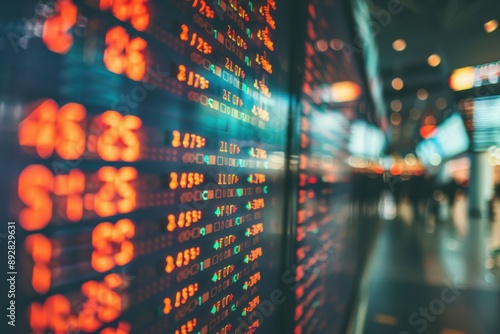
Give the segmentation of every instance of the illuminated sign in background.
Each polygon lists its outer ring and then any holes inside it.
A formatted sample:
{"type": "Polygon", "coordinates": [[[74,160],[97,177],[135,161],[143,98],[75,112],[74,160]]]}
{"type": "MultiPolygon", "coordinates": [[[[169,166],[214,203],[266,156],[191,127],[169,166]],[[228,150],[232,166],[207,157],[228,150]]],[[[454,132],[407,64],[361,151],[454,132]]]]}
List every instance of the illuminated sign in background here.
{"type": "Polygon", "coordinates": [[[64,0],[46,1],[9,4],[19,15],[8,36],[13,45],[2,58],[1,107],[2,126],[0,133],[3,192],[10,195],[0,206],[2,216],[17,221],[18,295],[17,316],[19,333],[134,333],[279,333],[277,313],[263,320],[251,315],[281,282],[281,264],[286,134],[289,107],[287,54],[276,50],[289,50],[287,3],[271,0],[242,1],[64,0]]]}

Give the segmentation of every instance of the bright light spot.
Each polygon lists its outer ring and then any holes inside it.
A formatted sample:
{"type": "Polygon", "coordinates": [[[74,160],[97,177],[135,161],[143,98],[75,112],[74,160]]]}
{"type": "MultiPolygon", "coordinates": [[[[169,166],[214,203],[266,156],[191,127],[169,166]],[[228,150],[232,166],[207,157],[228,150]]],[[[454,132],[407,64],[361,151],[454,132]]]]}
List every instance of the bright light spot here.
{"type": "Polygon", "coordinates": [[[395,126],[396,126],[400,125],[401,121],[401,115],[398,113],[392,113],[391,118],[390,116],[391,123],[395,126]]]}
{"type": "Polygon", "coordinates": [[[393,42],[393,49],[396,51],[400,51],[398,52],[405,50],[407,45],[405,40],[403,39],[398,39],[393,42]]]}
{"type": "Polygon", "coordinates": [[[333,50],[338,51],[342,50],[344,45],[342,40],[338,39],[332,39],[330,42],[330,46],[333,50]]]}
{"type": "Polygon", "coordinates": [[[498,27],[498,21],[494,19],[489,21],[484,24],[484,28],[487,33],[491,33],[497,29],[498,27]]]}
{"type": "Polygon", "coordinates": [[[449,79],[449,86],[455,91],[459,91],[469,89],[474,87],[474,76],[475,78],[474,68],[471,66],[463,68],[457,69],[453,71],[449,79]]]}
{"type": "Polygon", "coordinates": [[[394,78],[392,81],[392,87],[396,90],[401,90],[403,88],[404,84],[403,80],[400,78],[394,78]]]}
{"type": "Polygon", "coordinates": [[[320,52],[325,52],[328,48],[328,43],[324,40],[318,40],[316,43],[316,49],[320,52]]]}
{"type": "Polygon", "coordinates": [[[437,54],[433,54],[428,57],[428,64],[432,67],[437,67],[441,62],[441,57],[437,54]]]}
{"type": "Polygon", "coordinates": [[[426,100],[428,97],[428,93],[426,89],[419,89],[417,92],[417,97],[421,100],[426,100]]]}
{"type": "Polygon", "coordinates": [[[436,100],[436,107],[441,110],[445,109],[447,107],[447,103],[446,99],[445,99],[441,97],[436,100]]]}
{"type": "Polygon", "coordinates": [[[416,164],[417,160],[415,155],[410,153],[406,155],[405,160],[406,164],[410,166],[414,166],[416,164]]]}
{"type": "Polygon", "coordinates": [[[430,157],[430,161],[431,165],[435,166],[439,166],[441,164],[442,160],[441,156],[437,153],[433,153],[430,157]]]}
{"type": "Polygon", "coordinates": [[[402,110],[402,102],[399,100],[393,100],[391,103],[391,109],[396,112],[398,112],[402,110]]]}
{"type": "Polygon", "coordinates": [[[355,83],[350,81],[344,81],[342,82],[338,82],[331,85],[332,100],[339,103],[346,102],[354,101],[358,99],[361,95],[361,87],[355,83]]]}

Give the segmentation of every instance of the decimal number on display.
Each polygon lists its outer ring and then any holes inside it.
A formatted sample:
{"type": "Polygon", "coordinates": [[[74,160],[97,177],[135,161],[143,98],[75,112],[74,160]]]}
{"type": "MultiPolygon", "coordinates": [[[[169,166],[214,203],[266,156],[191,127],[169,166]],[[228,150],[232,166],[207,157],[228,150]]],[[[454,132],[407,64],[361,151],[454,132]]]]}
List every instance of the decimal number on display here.
{"type": "Polygon", "coordinates": [[[195,32],[190,32],[189,28],[186,24],[182,24],[181,27],[180,39],[183,41],[188,42],[190,46],[196,48],[196,50],[204,54],[211,54],[213,50],[211,45],[205,40],[201,37],[195,32]]]}
{"type": "Polygon", "coordinates": [[[182,82],[186,82],[187,85],[190,86],[204,90],[209,88],[209,81],[204,77],[199,74],[198,74],[193,71],[188,71],[184,65],[179,65],[178,68],[178,72],[177,77],[178,81],[182,82]]]}
{"type": "Polygon", "coordinates": [[[166,227],[169,232],[171,232],[178,228],[190,227],[192,223],[197,223],[202,217],[202,210],[191,210],[193,211],[182,212],[177,215],[171,214],[168,215],[168,222],[166,227]]]}
{"type": "Polygon", "coordinates": [[[200,254],[200,247],[192,247],[180,252],[175,256],[167,256],[165,259],[166,263],[165,270],[166,273],[170,273],[176,268],[181,268],[188,265],[197,258],[200,254]]]}
{"type": "Polygon", "coordinates": [[[206,139],[198,135],[191,133],[181,133],[180,131],[174,130],[172,133],[172,139],[171,143],[174,148],[182,147],[188,149],[203,148],[206,144],[206,139]]]}
{"type": "Polygon", "coordinates": [[[174,190],[178,188],[179,186],[184,189],[185,188],[192,188],[203,183],[204,181],[204,175],[200,173],[182,173],[172,172],[170,175],[170,181],[169,185],[170,189],[174,190]]]}

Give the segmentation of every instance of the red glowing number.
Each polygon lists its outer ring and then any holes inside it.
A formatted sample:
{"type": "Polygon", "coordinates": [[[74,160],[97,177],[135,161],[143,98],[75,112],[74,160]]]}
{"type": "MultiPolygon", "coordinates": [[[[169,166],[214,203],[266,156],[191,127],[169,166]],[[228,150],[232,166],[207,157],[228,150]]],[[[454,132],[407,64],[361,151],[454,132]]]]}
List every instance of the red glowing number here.
{"type": "Polygon", "coordinates": [[[52,245],[50,240],[46,237],[40,234],[34,234],[27,237],[24,243],[26,251],[32,256],[34,263],[32,275],[32,284],[33,288],[37,293],[42,294],[46,293],[50,289],[51,273],[49,265],[52,257],[52,245]]]}
{"type": "Polygon", "coordinates": [[[122,306],[121,305],[122,301],[120,295],[112,290],[123,284],[118,274],[110,274],[105,277],[103,282],[89,281],[83,284],[81,287],[82,294],[88,298],[78,316],[79,327],[85,332],[94,332],[104,323],[110,322],[114,320],[120,315],[122,306]]]}
{"type": "Polygon", "coordinates": [[[72,45],[73,41],[73,37],[68,31],[76,24],[77,18],[77,8],[71,0],[57,0],[56,9],[57,14],[47,19],[44,24],[42,39],[49,50],[57,53],[64,54],[68,52],[72,45]]]}
{"type": "Polygon", "coordinates": [[[104,329],[99,333],[102,334],[129,334],[131,331],[131,325],[125,322],[121,322],[118,324],[118,328],[116,329],[109,327],[104,329]]]}
{"type": "Polygon", "coordinates": [[[135,235],[135,227],[132,221],[128,219],[121,219],[114,225],[108,222],[101,223],[94,228],[92,235],[92,243],[94,250],[92,253],[92,266],[96,271],[101,272],[107,271],[115,267],[115,265],[123,266],[131,261],[134,255],[134,248],[133,243],[129,240],[135,235]]]}
{"type": "Polygon", "coordinates": [[[81,123],[85,121],[86,111],[82,105],[75,103],[68,103],[59,109],[57,105],[54,101],[49,99],[44,101],[29,114],[19,125],[18,139],[21,146],[30,147],[35,147],[39,156],[43,158],[47,158],[52,155],[55,150],[62,159],[72,160],[80,158],[84,152],[85,148],[85,133],[81,123]]]}
{"type": "Polygon", "coordinates": [[[146,4],[149,0],[100,0],[100,10],[106,10],[111,9],[114,16],[120,20],[125,21],[129,20],[134,28],[138,30],[143,31],[149,26],[150,16],[146,4]]]}
{"type": "Polygon", "coordinates": [[[105,40],[106,44],[106,48],[104,52],[104,63],[107,69],[112,72],[117,74],[121,74],[125,73],[130,79],[137,81],[142,80],[146,71],[146,64],[145,57],[143,53],[147,46],[147,42],[141,38],[138,37],[131,39],[125,29],[121,27],[114,27],[107,32],[105,40]]]}
{"type": "Polygon", "coordinates": [[[135,116],[129,115],[123,116],[116,111],[108,110],[94,121],[98,128],[104,128],[100,136],[95,141],[95,135],[89,142],[89,150],[95,151],[94,144],[97,143],[97,151],[100,157],[107,161],[136,161],[140,155],[140,140],[136,132],[142,125],[141,119],[135,116]]]}
{"type": "Polygon", "coordinates": [[[94,207],[96,214],[102,217],[112,216],[118,213],[128,213],[135,209],[136,205],[136,191],[130,183],[137,178],[137,170],[132,167],[123,167],[118,170],[113,167],[102,167],[98,172],[98,179],[104,183],[94,197],[94,207]]]}
{"type": "Polygon", "coordinates": [[[42,229],[49,223],[52,218],[52,201],[50,194],[53,189],[53,175],[47,168],[41,165],[30,165],[21,172],[18,183],[18,193],[20,200],[28,207],[20,211],[19,218],[19,222],[24,229],[31,231],[42,229]]]}
{"type": "Polygon", "coordinates": [[[47,329],[52,331],[57,334],[64,334],[73,329],[74,322],[71,318],[71,305],[68,299],[61,295],[53,295],[45,300],[44,304],[36,303],[31,304],[29,312],[29,319],[31,327],[35,333],[45,333],[47,329]]]}

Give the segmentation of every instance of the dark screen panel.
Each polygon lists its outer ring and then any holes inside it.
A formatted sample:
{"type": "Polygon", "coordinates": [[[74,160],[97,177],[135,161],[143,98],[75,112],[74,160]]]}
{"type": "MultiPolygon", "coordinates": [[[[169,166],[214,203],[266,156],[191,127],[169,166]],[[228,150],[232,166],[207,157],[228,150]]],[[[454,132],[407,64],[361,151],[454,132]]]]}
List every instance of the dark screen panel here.
{"type": "Polygon", "coordinates": [[[5,17],[2,28],[0,135],[2,158],[1,184],[7,195],[0,205],[1,215],[14,222],[17,250],[14,269],[17,282],[16,329],[17,333],[214,333],[279,333],[277,314],[240,327],[241,319],[257,309],[261,298],[280,284],[283,219],[286,129],[288,110],[288,54],[277,50],[289,50],[287,3],[278,0],[236,1],[60,0],[56,1],[18,1],[8,6],[14,16],[5,17]]]}

